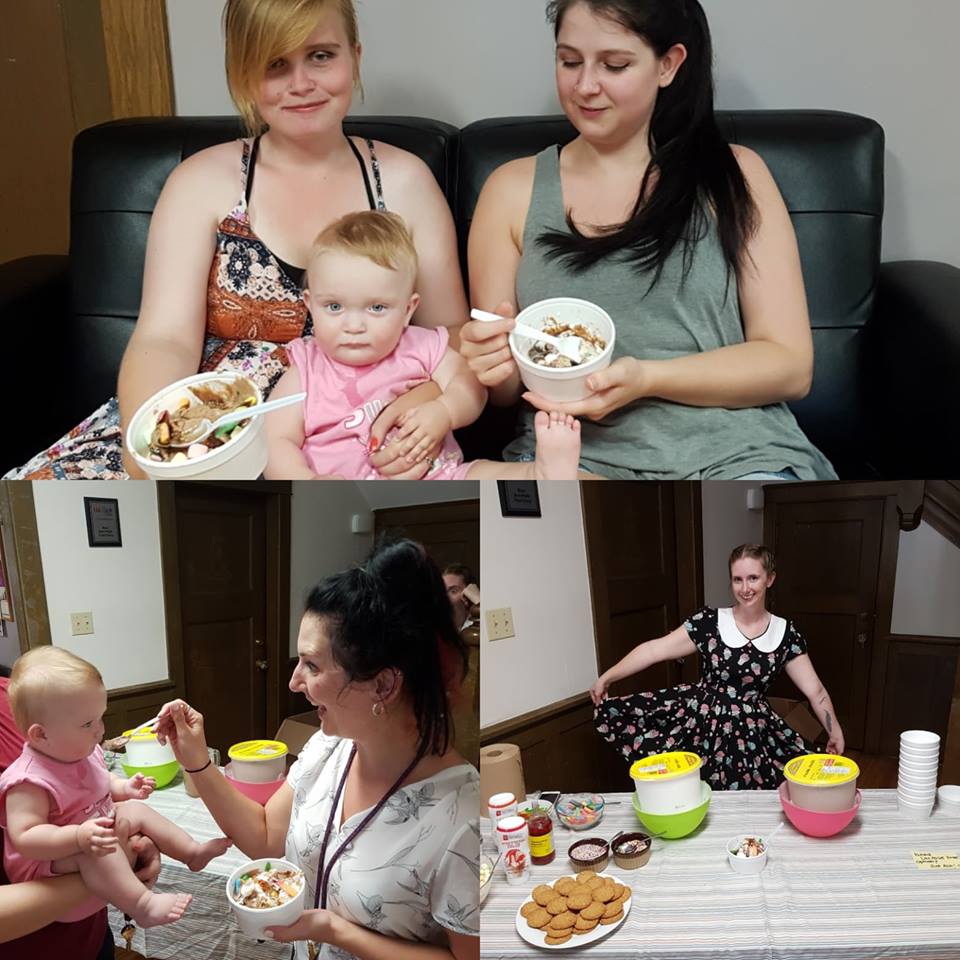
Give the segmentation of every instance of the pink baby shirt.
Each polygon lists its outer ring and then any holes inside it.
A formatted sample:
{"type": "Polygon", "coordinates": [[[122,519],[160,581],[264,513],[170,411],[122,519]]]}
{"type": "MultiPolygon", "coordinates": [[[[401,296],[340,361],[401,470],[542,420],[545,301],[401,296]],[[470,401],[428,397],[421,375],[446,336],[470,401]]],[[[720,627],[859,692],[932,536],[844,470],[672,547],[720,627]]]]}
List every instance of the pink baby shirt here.
{"type": "MultiPolygon", "coordinates": [[[[304,454],[310,468],[319,475],[339,474],[351,479],[377,479],[380,475],[367,462],[371,426],[381,410],[397,397],[407,392],[407,382],[430,379],[446,352],[449,336],[445,328],[432,329],[410,326],[405,329],[397,346],[391,354],[376,364],[349,366],[328,357],[312,338],[298,339],[287,344],[285,348],[291,362],[299,372],[302,386],[307,395],[304,405],[304,454]]],[[[448,432],[435,465],[425,479],[463,479],[471,466],[462,462],[462,453],[452,434],[448,432]]]]}
{"type": "MultiPolygon", "coordinates": [[[[9,789],[22,783],[30,783],[48,791],[50,806],[48,822],[57,826],[80,824],[86,820],[114,814],[114,804],[110,794],[110,776],[106,767],[102,749],[98,746],[87,759],[71,762],[63,762],[49,758],[25,744],[21,755],[0,776],[0,827],[6,828],[6,794],[9,789]]],[[[11,883],[54,876],[51,861],[37,861],[20,856],[6,835],[4,841],[4,866],[11,883]]],[[[103,901],[92,898],[70,913],[69,917],[59,917],[61,923],[81,919],[103,909],[103,901]]]]}

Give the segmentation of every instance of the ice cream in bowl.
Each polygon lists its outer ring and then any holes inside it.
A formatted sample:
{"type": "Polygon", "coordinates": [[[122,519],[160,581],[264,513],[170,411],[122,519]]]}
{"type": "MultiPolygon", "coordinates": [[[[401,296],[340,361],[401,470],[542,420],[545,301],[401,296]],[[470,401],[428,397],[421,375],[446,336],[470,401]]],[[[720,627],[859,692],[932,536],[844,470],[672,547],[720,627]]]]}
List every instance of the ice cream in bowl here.
{"type": "Polygon", "coordinates": [[[305,878],[303,872],[293,864],[283,859],[266,858],[247,862],[231,874],[226,883],[226,894],[241,932],[257,939],[265,939],[266,927],[287,926],[296,922],[304,911],[305,893],[305,878]]]}
{"type": "Polygon", "coordinates": [[[509,335],[509,344],[525,387],[546,399],[557,402],[570,402],[587,398],[592,393],[586,384],[587,377],[611,365],[615,340],[615,328],[612,318],[603,308],[591,302],[572,298],[561,297],[543,300],[529,305],[516,316],[518,323],[560,338],[575,336],[581,340],[580,361],[576,362],[558,352],[555,347],[532,339],[514,331],[509,335]]]}
{"type": "Polygon", "coordinates": [[[214,372],[187,377],[157,392],[142,405],[130,422],[126,437],[127,448],[139,467],[152,479],[257,479],[263,472],[267,459],[267,442],[263,417],[253,417],[227,426],[200,441],[199,437],[207,421],[215,421],[225,414],[255,407],[263,402],[261,391],[250,379],[240,373],[214,372]]]}

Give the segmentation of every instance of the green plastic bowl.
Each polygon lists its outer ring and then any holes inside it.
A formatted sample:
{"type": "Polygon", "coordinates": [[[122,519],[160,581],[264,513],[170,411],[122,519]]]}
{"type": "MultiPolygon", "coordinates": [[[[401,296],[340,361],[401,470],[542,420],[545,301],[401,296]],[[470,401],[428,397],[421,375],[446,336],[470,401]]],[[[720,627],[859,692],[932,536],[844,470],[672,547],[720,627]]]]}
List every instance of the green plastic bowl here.
{"type": "Polygon", "coordinates": [[[153,777],[156,782],[156,787],[160,789],[170,784],[175,778],[180,769],[179,763],[175,760],[164,764],[152,766],[131,766],[124,763],[120,763],[127,776],[131,777],[138,773],[142,773],[146,777],[153,777]]]}
{"type": "Polygon", "coordinates": [[[634,810],[639,820],[649,833],[668,839],[677,839],[687,836],[699,827],[706,815],[713,792],[708,784],[702,783],[701,804],[695,808],[680,813],[668,814],[655,814],[642,812],[635,792],[632,797],[634,810]]]}

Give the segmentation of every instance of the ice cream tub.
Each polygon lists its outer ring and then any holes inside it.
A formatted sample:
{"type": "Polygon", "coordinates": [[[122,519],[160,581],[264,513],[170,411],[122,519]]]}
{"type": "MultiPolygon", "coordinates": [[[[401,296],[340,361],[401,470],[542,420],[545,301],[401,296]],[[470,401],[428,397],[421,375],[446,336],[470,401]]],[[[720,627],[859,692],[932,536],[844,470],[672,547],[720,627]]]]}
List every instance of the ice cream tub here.
{"type": "Polygon", "coordinates": [[[701,758],[693,753],[683,751],[658,754],[633,762],[629,773],[634,782],[638,806],[643,812],[658,815],[666,815],[688,811],[699,806],[702,801],[700,776],[701,758]]]}
{"type": "Polygon", "coordinates": [[[247,863],[233,871],[226,882],[226,895],[241,931],[251,937],[264,940],[266,927],[288,926],[297,921],[304,911],[305,891],[305,878],[301,870],[288,860],[265,858],[247,863]]]}
{"type": "Polygon", "coordinates": [[[170,742],[163,744],[158,741],[157,735],[149,730],[143,730],[132,735],[132,730],[123,732],[123,737],[130,737],[125,747],[125,763],[132,767],[154,767],[177,761],[170,742]]]}
{"type": "Polygon", "coordinates": [[[859,767],[853,760],[842,756],[825,754],[808,754],[793,759],[785,765],[784,771],[791,803],[804,809],[820,812],[838,812],[848,810],[855,805],[859,767]]]}
{"type": "Polygon", "coordinates": [[[249,783],[267,783],[281,779],[285,772],[288,749],[286,743],[270,740],[252,740],[238,743],[229,748],[228,755],[231,761],[231,771],[234,780],[249,783]]]}
{"type": "Polygon", "coordinates": [[[212,422],[222,415],[243,405],[254,407],[263,402],[262,393],[255,383],[241,374],[228,372],[210,372],[184,378],[157,392],[142,405],[131,420],[125,438],[126,448],[138,466],[152,479],[211,479],[254,480],[260,477],[266,466],[268,453],[264,417],[257,416],[220,431],[207,441],[175,448],[170,441],[185,440],[191,435],[186,422],[191,418],[198,423],[202,415],[212,422]],[[164,444],[161,432],[164,423],[174,426],[175,435],[164,444]]]}

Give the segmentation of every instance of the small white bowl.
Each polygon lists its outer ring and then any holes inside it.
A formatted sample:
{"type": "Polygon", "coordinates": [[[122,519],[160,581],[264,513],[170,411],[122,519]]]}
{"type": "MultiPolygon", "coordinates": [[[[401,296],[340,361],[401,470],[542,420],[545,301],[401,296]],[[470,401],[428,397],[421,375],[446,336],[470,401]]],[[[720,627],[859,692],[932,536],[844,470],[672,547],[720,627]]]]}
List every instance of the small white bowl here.
{"type": "Polygon", "coordinates": [[[250,908],[236,902],[233,898],[234,881],[252,869],[263,869],[269,862],[271,866],[300,871],[298,866],[286,860],[274,858],[264,858],[258,860],[250,861],[233,871],[226,882],[226,896],[242,933],[257,939],[266,939],[264,933],[267,927],[280,926],[288,926],[297,921],[304,911],[306,883],[304,878],[298,895],[286,903],[276,907],[261,909],[250,908]]]}
{"type": "Polygon", "coordinates": [[[900,736],[900,742],[902,746],[926,748],[934,748],[939,749],[941,739],[939,735],[930,731],[916,730],[903,731],[900,736]]]}
{"type": "Polygon", "coordinates": [[[757,856],[748,858],[737,856],[733,851],[739,848],[743,840],[750,836],[757,837],[754,834],[736,836],[729,841],[726,848],[728,860],[732,869],[736,872],[744,874],[758,874],[765,868],[767,860],[767,849],[764,845],[764,851],[757,856]]]}
{"type": "Polygon", "coordinates": [[[941,811],[952,816],[960,816],[960,786],[954,785],[942,785],[937,792],[937,799],[938,805],[941,811]]]}
{"type": "Polygon", "coordinates": [[[587,362],[573,367],[559,368],[545,367],[530,360],[527,354],[534,341],[513,332],[509,335],[509,344],[524,384],[531,391],[550,401],[571,402],[585,399],[592,394],[585,384],[590,375],[608,367],[612,361],[615,338],[615,325],[609,314],[596,304],[575,298],[559,297],[536,302],[523,309],[516,318],[517,322],[542,330],[551,318],[569,325],[581,324],[607,342],[606,347],[598,356],[587,362]]]}
{"type": "Polygon", "coordinates": [[[488,855],[481,856],[481,866],[486,865],[490,871],[485,883],[481,881],[479,893],[479,901],[482,905],[489,894],[492,884],[494,863],[488,855]]]}

